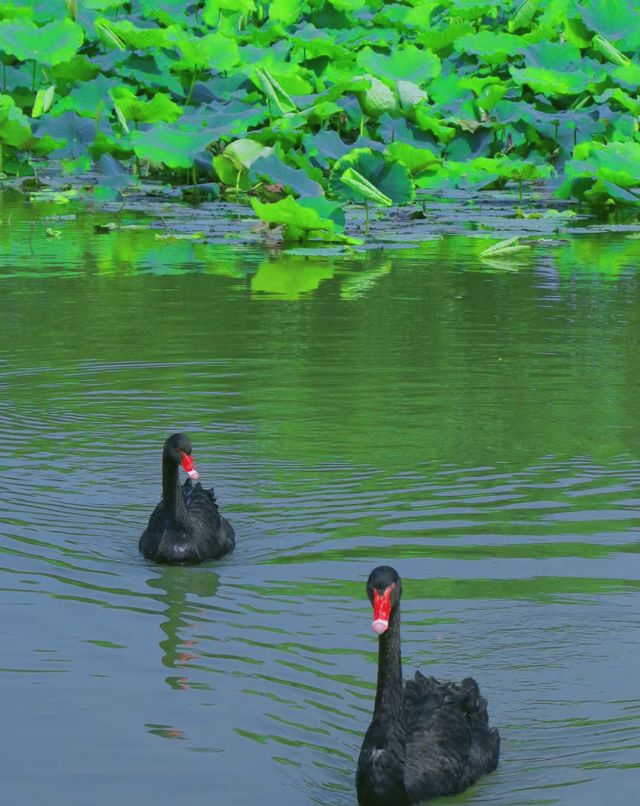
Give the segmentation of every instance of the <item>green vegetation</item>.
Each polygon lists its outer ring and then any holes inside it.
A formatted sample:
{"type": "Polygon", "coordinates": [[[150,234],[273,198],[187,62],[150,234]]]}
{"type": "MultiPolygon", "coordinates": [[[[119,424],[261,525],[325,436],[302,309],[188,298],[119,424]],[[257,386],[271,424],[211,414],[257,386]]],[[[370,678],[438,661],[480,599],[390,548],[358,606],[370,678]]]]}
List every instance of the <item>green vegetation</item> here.
{"type": "Polygon", "coordinates": [[[640,202],[640,65],[633,58],[640,48],[640,23],[625,0],[504,0],[490,3],[479,0],[272,0],[204,0],[26,0],[0,4],[0,170],[7,176],[32,174],[43,157],[59,162],[64,172],[78,179],[96,166],[101,176],[91,198],[112,198],[149,175],[178,185],[206,183],[207,196],[252,194],[255,213],[270,225],[282,226],[286,240],[343,239],[340,209],[345,201],[366,205],[384,206],[409,203],[416,195],[517,186],[558,177],[560,197],[603,208],[640,202]]]}

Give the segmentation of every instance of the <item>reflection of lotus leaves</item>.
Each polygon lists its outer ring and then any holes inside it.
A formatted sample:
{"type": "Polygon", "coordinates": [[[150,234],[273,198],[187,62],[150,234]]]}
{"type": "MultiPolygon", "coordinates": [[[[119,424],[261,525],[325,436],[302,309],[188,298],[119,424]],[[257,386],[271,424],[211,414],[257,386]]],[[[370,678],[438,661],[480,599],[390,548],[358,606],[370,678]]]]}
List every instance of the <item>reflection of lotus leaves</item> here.
{"type": "Polygon", "coordinates": [[[251,292],[265,292],[279,296],[286,299],[296,299],[303,293],[313,291],[317,288],[323,280],[330,279],[335,271],[333,265],[324,260],[316,261],[299,257],[284,257],[274,262],[268,260],[262,263],[251,281],[251,292]]]}
{"type": "Polygon", "coordinates": [[[340,295],[342,299],[356,299],[362,297],[373,288],[378,278],[389,273],[392,268],[392,264],[390,260],[380,265],[376,266],[368,270],[355,272],[343,280],[341,284],[340,295]]]}

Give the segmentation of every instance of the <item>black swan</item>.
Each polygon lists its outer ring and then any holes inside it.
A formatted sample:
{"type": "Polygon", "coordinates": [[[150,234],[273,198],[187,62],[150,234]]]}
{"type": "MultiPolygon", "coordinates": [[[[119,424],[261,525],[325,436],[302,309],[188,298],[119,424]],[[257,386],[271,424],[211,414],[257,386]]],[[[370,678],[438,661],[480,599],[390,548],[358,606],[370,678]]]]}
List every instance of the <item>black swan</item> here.
{"type": "Polygon", "coordinates": [[[150,517],[148,525],[139,540],[139,549],[145,558],[161,563],[176,564],[198,563],[210,559],[219,559],[235,547],[235,535],[231,524],[220,514],[213,490],[205,490],[200,483],[192,485],[191,480],[199,478],[193,462],[191,441],[184,435],[178,433],[170,436],[165,442],[162,457],[162,499],[150,517]],[[180,488],[178,477],[178,465],[182,466],[189,477],[180,488]]]}
{"type": "Polygon", "coordinates": [[[430,798],[462,792],[480,777],[496,769],[498,764],[500,737],[497,728],[489,729],[486,699],[481,696],[476,681],[468,677],[460,684],[442,683],[417,671],[414,679],[403,684],[400,643],[400,612],[401,580],[394,568],[381,566],[372,571],[367,582],[367,593],[374,612],[373,629],[379,636],[378,678],[373,718],[363,741],[356,774],[357,795],[360,806],[408,806],[430,798]]]}

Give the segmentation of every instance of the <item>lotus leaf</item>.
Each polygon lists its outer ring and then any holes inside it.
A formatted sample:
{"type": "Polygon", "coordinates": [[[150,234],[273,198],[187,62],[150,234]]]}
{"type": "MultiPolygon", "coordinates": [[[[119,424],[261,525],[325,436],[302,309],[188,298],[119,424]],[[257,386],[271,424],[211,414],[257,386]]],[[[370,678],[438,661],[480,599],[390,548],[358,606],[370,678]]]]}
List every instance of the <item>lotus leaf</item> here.
{"type": "Polygon", "coordinates": [[[496,33],[488,30],[459,37],[455,42],[454,47],[459,52],[472,54],[483,59],[489,64],[499,64],[505,61],[510,57],[520,54],[527,43],[521,37],[506,33],[496,33]]]}
{"type": "Polygon", "coordinates": [[[0,22],[0,51],[11,54],[21,60],[31,59],[41,64],[52,66],[71,59],[81,47],[84,39],[84,35],[81,27],[68,18],[60,21],[56,21],[46,24],[41,27],[26,19],[0,22]]]}
{"type": "Polygon", "coordinates": [[[168,40],[180,50],[183,59],[174,63],[175,69],[181,69],[191,72],[208,69],[215,69],[219,72],[225,71],[239,63],[240,57],[239,47],[234,39],[222,33],[213,33],[197,38],[174,25],[167,33],[168,40]]]}
{"type": "Polygon", "coordinates": [[[118,40],[131,50],[142,50],[150,48],[169,48],[173,43],[169,40],[167,30],[162,28],[138,27],[128,20],[115,21],[104,18],[98,18],[94,23],[97,29],[109,34],[108,39],[114,43],[118,40]]]}
{"type": "Polygon", "coordinates": [[[426,171],[433,170],[441,162],[440,158],[427,148],[419,148],[404,142],[395,141],[388,145],[385,150],[385,154],[391,158],[400,162],[406,166],[414,177],[418,176],[426,171]]]}
{"type": "Polygon", "coordinates": [[[205,131],[191,131],[163,123],[154,123],[146,131],[135,131],[131,133],[131,142],[136,156],[142,160],[147,160],[153,163],[162,164],[171,169],[188,168],[192,166],[196,154],[208,145],[211,141],[211,135],[205,131]]]}
{"type": "Polygon", "coordinates": [[[32,139],[32,132],[28,119],[16,105],[12,98],[6,95],[0,95],[0,143],[9,145],[18,148],[26,148],[32,139]]]}
{"type": "Polygon", "coordinates": [[[274,185],[280,185],[290,193],[294,193],[300,196],[311,197],[320,197],[324,193],[321,185],[309,178],[308,174],[304,170],[293,168],[286,164],[276,152],[263,156],[259,156],[250,167],[249,176],[252,182],[264,181],[274,185]]]}
{"type": "Polygon", "coordinates": [[[272,0],[269,5],[269,19],[284,25],[290,25],[298,20],[302,14],[303,6],[302,0],[272,0]]]}
{"type": "Polygon", "coordinates": [[[522,69],[514,68],[510,70],[513,79],[519,84],[526,84],[535,91],[551,96],[562,95],[578,95],[589,86],[589,82],[593,82],[593,77],[580,70],[576,70],[572,72],[560,72],[543,68],[527,67],[522,69]]]}
{"type": "Polygon", "coordinates": [[[347,175],[351,181],[349,186],[342,181],[345,172],[349,169],[365,180],[381,197],[385,197],[395,204],[405,204],[413,199],[415,191],[413,182],[408,168],[397,160],[393,160],[368,148],[362,148],[353,150],[335,162],[330,172],[328,190],[333,197],[346,201],[362,202],[366,197],[366,184],[356,188],[358,180],[353,173],[347,175]]]}
{"type": "Polygon", "coordinates": [[[145,98],[138,98],[128,87],[115,87],[110,91],[110,95],[118,109],[126,120],[138,123],[174,122],[180,118],[183,109],[172,101],[169,95],[162,93],[157,93],[149,101],[145,98]]]}
{"type": "Polygon", "coordinates": [[[264,204],[255,199],[250,200],[254,211],[260,219],[270,224],[284,227],[284,240],[299,241],[310,238],[312,232],[319,236],[324,232],[329,239],[334,233],[335,227],[334,219],[324,216],[315,208],[303,205],[301,201],[296,201],[291,195],[273,204],[264,204]]]}
{"type": "Polygon", "coordinates": [[[59,141],[59,146],[56,150],[56,157],[74,160],[87,154],[89,146],[93,143],[96,136],[96,122],[88,118],[81,117],[72,111],[68,111],[55,118],[50,117],[41,119],[37,125],[37,132],[38,138],[47,135],[59,141]]]}
{"type": "Polygon", "coordinates": [[[389,55],[381,54],[368,47],[363,48],[358,55],[357,63],[368,72],[378,77],[392,78],[420,83],[425,83],[437,76],[441,70],[441,61],[430,49],[420,49],[413,45],[408,44],[395,50],[389,55]]]}

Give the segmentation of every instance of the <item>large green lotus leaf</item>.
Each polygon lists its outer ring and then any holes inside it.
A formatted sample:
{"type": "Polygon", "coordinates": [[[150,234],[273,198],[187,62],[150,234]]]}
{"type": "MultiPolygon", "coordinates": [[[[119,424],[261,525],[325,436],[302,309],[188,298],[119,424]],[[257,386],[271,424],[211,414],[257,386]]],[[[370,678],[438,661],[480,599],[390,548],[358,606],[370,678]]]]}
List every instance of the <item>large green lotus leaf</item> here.
{"type": "Polygon", "coordinates": [[[102,12],[118,8],[128,4],[129,0],[80,0],[80,4],[84,8],[102,12]]]}
{"type": "Polygon", "coordinates": [[[51,75],[53,80],[60,90],[63,86],[92,80],[102,72],[100,66],[93,63],[84,55],[78,54],[68,61],[60,62],[51,68],[51,75]]]}
{"type": "Polygon", "coordinates": [[[443,28],[428,27],[425,31],[424,19],[421,26],[424,29],[416,35],[416,42],[423,45],[428,48],[437,53],[449,50],[454,42],[466,35],[472,33],[474,29],[471,23],[459,20],[453,21],[448,25],[443,28]]]}
{"type": "Polygon", "coordinates": [[[358,65],[377,77],[403,79],[423,84],[429,81],[439,74],[441,69],[440,59],[432,51],[420,49],[411,44],[407,44],[395,50],[389,55],[376,52],[369,47],[365,47],[358,53],[357,60],[358,65]]]}
{"type": "Polygon", "coordinates": [[[611,75],[615,81],[623,87],[629,90],[636,91],[640,85],[640,64],[633,62],[631,62],[624,66],[620,66],[612,70],[611,75]]]}
{"type": "Polygon", "coordinates": [[[249,130],[263,123],[267,117],[267,110],[265,106],[253,107],[245,105],[242,111],[237,108],[235,103],[226,105],[202,107],[192,114],[182,116],[181,122],[192,127],[205,127],[211,136],[211,143],[224,138],[232,139],[244,136],[249,130]]]}
{"type": "Polygon", "coordinates": [[[408,168],[400,162],[388,158],[383,155],[368,148],[362,148],[353,150],[335,162],[329,175],[328,191],[332,197],[342,200],[362,203],[363,197],[361,193],[341,181],[346,169],[351,169],[361,176],[384,196],[396,204],[405,204],[413,200],[415,192],[415,187],[408,168]]]}
{"type": "Polygon", "coordinates": [[[142,13],[142,17],[146,19],[154,19],[167,27],[185,18],[185,0],[139,0],[139,5],[142,13]]]}
{"type": "Polygon", "coordinates": [[[180,50],[183,59],[174,63],[175,69],[181,69],[191,72],[208,69],[214,69],[220,72],[225,72],[240,62],[240,53],[236,40],[222,33],[217,32],[198,37],[173,25],[167,32],[168,40],[180,50]]]}
{"type": "Polygon", "coordinates": [[[445,122],[437,115],[435,109],[426,104],[420,104],[416,107],[415,114],[416,124],[425,132],[430,132],[436,139],[445,144],[451,142],[454,138],[456,133],[456,129],[445,122]]]}
{"type": "Polygon", "coordinates": [[[241,60],[245,75],[261,90],[265,91],[263,76],[266,75],[274,79],[280,90],[295,95],[305,95],[314,91],[315,80],[312,72],[293,62],[285,62],[282,56],[271,51],[250,46],[246,46],[240,49],[241,60]],[[308,79],[314,79],[313,83],[308,79]]]}
{"type": "Polygon", "coordinates": [[[334,233],[343,233],[345,225],[345,215],[344,210],[341,204],[331,201],[323,197],[314,197],[303,197],[297,200],[299,204],[303,207],[313,210],[321,216],[321,218],[333,221],[334,225],[334,233]]]}
{"type": "Polygon", "coordinates": [[[113,100],[126,120],[138,123],[174,122],[179,119],[182,113],[182,108],[172,101],[169,95],[159,92],[150,99],[137,97],[128,87],[120,86],[112,89],[110,94],[113,100]]]}
{"type": "Polygon", "coordinates": [[[595,83],[596,79],[593,75],[588,74],[579,69],[571,72],[560,72],[544,68],[528,67],[521,69],[511,67],[510,72],[515,82],[520,85],[526,84],[534,91],[550,96],[577,95],[589,88],[589,85],[595,83]]]}
{"type": "Polygon", "coordinates": [[[289,42],[292,46],[291,53],[291,60],[297,62],[305,61],[326,57],[334,62],[339,61],[353,65],[353,47],[350,43],[337,40],[338,32],[325,30],[317,27],[310,22],[307,22],[290,34],[289,42]]]}
{"type": "Polygon", "coordinates": [[[83,44],[84,36],[82,28],[74,22],[68,18],[60,21],[55,21],[39,27],[29,20],[20,20],[0,22],[0,50],[10,54],[23,61],[29,59],[44,65],[51,66],[70,60],[77,52],[83,44]]]}
{"type": "Polygon", "coordinates": [[[593,32],[600,34],[616,43],[619,48],[621,43],[624,50],[628,48],[625,41],[629,35],[637,40],[638,32],[637,16],[640,11],[634,3],[630,4],[628,0],[583,0],[576,8],[588,28],[593,32]],[[631,24],[633,19],[636,24],[631,24]]]}
{"type": "MultiPolygon", "coordinates": [[[[599,111],[604,112],[603,106],[610,100],[616,101],[619,105],[627,110],[637,117],[640,116],[640,100],[636,99],[618,87],[605,90],[605,92],[598,96],[594,96],[595,101],[602,106],[599,111]]],[[[615,119],[614,124],[620,123],[618,119],[615,119]]]]}
{"type": "Polygon", "coordinates": [[[415,181],[418,188],[432,192],[446,192],[461,188],[472,189],[486,186],[499,178],[499,174],[490,174],[467,163],[462,162],[446,161],[441,164],[435,172],[421,176],[415,181]]]}
{"type": "Polygon", "coordinates": [[[506,61],[509,57],[519,55],[527,44],[521,37],[512,34],[495,32],[486,30],[476,33],[464,35],[455,41],[454,48],[457,52],[461,52],[476,55],[489,64],[498,64],[506,61]]]}
{"type": "Polygon", "coordinates": [[[575,69],[576,65],[580,62],[581,53],[578,47],[566,42],[562,43],[556,42],[544,41],[527,47],[525,51],[525,58],[528,66],[534,67],[545,68],[552,70],[568,70],[575,69]]]}
{"type": "Polygon", "coordinates": [[[230,143],[224,150],[224,156],[231,161],[238,170],[246,170],[260,157],[268,157],[272,152],[272,148],[266,147],[257,141],[245,138],[241,138],[230,143]]]}
{"type": "Polygon", "coordinates": [[[418,176],[426,171],[434,169],[441,161],[439,157],[427,148],[419,148],[404,142],[397,141],[390,144],[386,147],[385,152],[391,159],[399,161],[406,166],[414,177],[418,176]]]}
{"type": "Polygon", "coordinates": [[[540,0],[522,0],[510,17],[508,24],[508,31],[511,33],[523,29],[528,29],[532,22],[540,6],[540,0]]]}
{"type": "Polygon", "coordinates": [[[249,170],[249,176],[253,184],[262,181],[274,185],[282,185],[287,192],[306,197],[322,197],[323,190],[321,185],[311,179],[304,170],[287,165],[277,153],[273,153],[267,156],[260,157],[254,161],[249,170]]]}
{"type": "Polygon", "coordinates": [[[532,181],[551,177],[554,172],[553,166],[546,164],[538,165],[531,161],[520,160],[501,157],[492,158],[484,157],[479,157],[466,164],[471,169],[497,175],[505,179],[515,181],[532,181]]]}
{"type": "Polygon", "coordinates": [[[32,139],[32,134],[30,125],[28,119],[16,105],[12,98],[7,95],[0,95],[0,143],[6,144],[19,149],[25,148],[32,139]]]}
{"type": "MultiPolygon", "coordinates": [[[[337,132],[330,130],[323,130],[314,135],[306,133],[303,139],[303,146],[306,153],[313,159],[316,164],[320,164],[324,169],[328,168],[329,161],[339,159],[354,149],[354,147],[359,148],[368,147],[361,144],[361,140],[353,144],[347,144],[340,137],[337,132]]],[[[382,149],[382,145],[378,144],[379,148],[382,149]]]]}
{"type": "MultiPolygon", "coordinates": [[[[378,135],[382,143],[389,144],[397,141],[413,145],[417,148],[422,148],[422,147],[439,150],[432,136],[409,122],[404,118],[397,118],[390,115],[383,115],[378,122],[378,135]]],[[[380,143],[376,143],[375,147],[372,143],[365,144],[377,150],[383,150],[380,143]]],[[[357,141],[350,147],[365,147],[357,141]]]]}
{"type": "Polygon", "coordinates": [[[220,21],[221,14],[234,13],[238,12],[244,14],[254,11],[256,7],[255,0],[206,0],[203,15],[203,21],[208,25],[212,27],[217,27],[220,21]]]}
{"type": "Polygon", "coordinates": [[[640,186],[635,191],[595,177],[587,167],[579,177],[568,177],[556,191],[557,198],[566,199],[573,197],[594,207],[603,206],[609,207],[612,200],[622,205],[631,205],[636,206],[640,204],[640,186]]]}
{"type": "Polygon", "coordinates": [[[69,159],[74,160],[84,156],[88,153],[88,147],[93,144],[96,137],[96,121],[86,117],[81,117],[72,111],[67,111],[57,117],[47,117],[38,122],[37,137],[49,136],[60,142],[55,156],[62,159],[69,159]]]}
{"type": "Polygon", "coordinates": [[[329,236],[333,235],[335,225],[333,219],[325,217],[315,209],[304,206],[295,200],[291,195],[273,204],[264,204],[255,199],[251,199],[251,204],[257,216],[262,220],[268,223],[284,227],[285,240],[302,240],[311,237],[312,233],[318,234],[324,232],[329,236]]]}
{"type": "Polygon", "coordinates": [[[161,28],[142,28],[135,25],[129,20],[116,21],[103,18],[99,18],[95,21],[96,31],[107,30],[121,40],[128,49],[135,50],[143,50],[149,48],[168,48],[173,45],[168,36],[167,29],[161,28]]]}
{"type": "Polygon", "coordinates": [[[474,97],[470,88],[466,85],[464,77],[458,75],[454,70],[447,74],[436,77],[429,85],[429,96],[433,102],[447,108],[451,108],[454,102],[459,102],[463,100],[470,100],[474,97]]]}
{"type": "Polygon", "coordinates": [[[367,0],[328,0],[329,3],[336,9],[340,11],[356,11],[364,8],[367,4],[367,0]]]}
{"type": "Polygon", "coordinates": [[[125,160],[130,158],[133,154],[133,149],[130,142],[129,136],[124,136],[120,133],[114,133],[113,130],[106,131],[102,129],[95,134],[95,138],[89,146],[89,151],[94,159],[100,160],[105,154],[118,160],[125,160]]]}
{"type": "Polygon", "coordinates": [[[171,169],[188,168],[193,164],[196,155],[212,142],[211,133],[204,131],[190,131],[163,123],[152,124],[146,131],[135,131],[131,133],[131,141],[136,156],[142,160],[147,160],[156,164],[163,164],[171,169]]]}
{"type": "Polygon", "coordinates": [[[31,10],[31,16],[36,22],[41,23],[62,19],[69,14],[69,10],[67,4],[68,0],[34,0],[34,2],[30,2],[31,10]]]}
{"type": "Polygon", "coordinates": [[[481,0],[456,0],[448,5],[454,5],[454,17],[472,20],[479,19],[489,15],[495,16],[496,10],[507,5],[503,0],[497,3],[493,3],[481,2],[481,0]]]}
{"type": "Polygon", "coordinates": [[[179,97],[185,93],[179,77],[169,72],[173,64],[173,60],[167,57],[163,51],[157,50],[145,53],[130,53],[125,60],[118,65],[117,74],[122,78],[130,79],[131,83],[140,89],[155,90],[160,89],[179,97]]]}
{"type": "Polygon", "coordinates": [[[281,23],[284,25],[290,25],[299,20],[303,9],[303,4],[302,0],[272,0],[269,5],[269,19],[275,22],[281,23]]]}
{"type": "Polygon", "coordinates": [[[33,9],[29,6],[17,6],[15,2],[0,2],[0,20],[5,20],[23,18],[31,19],[33,16],[33,9]]]}
{"type": "Polygon", "coordinates": [[[100,74],[97,78],[82,83],[69,94],[56,102],[53,114],[58,115],[70,110],[84,117],[96,117],[101,108],[111,108],[111,100],[110,91],[118,85],[119,81],[114,78],[108,78],[100,74]]]}
{"type": "Polygon", "coordinates": [[[568,175],[579,175],[583,169],[584,164],[589,163],[601,179],[622,187],[640,187],[640,144],[635,142],[613,143],[603,144],[592,141],[580,144],[575,147],[573,161],[566,164],[566,171],[568,175]]]}

